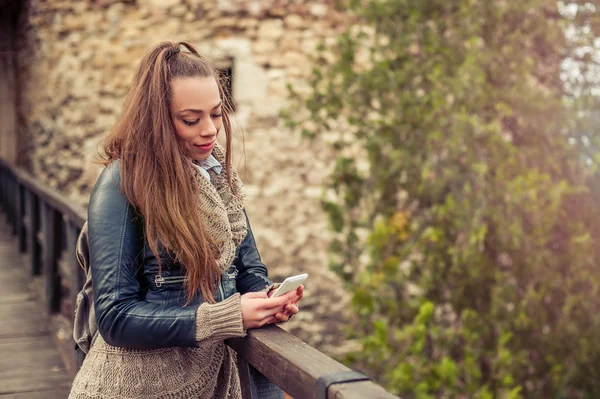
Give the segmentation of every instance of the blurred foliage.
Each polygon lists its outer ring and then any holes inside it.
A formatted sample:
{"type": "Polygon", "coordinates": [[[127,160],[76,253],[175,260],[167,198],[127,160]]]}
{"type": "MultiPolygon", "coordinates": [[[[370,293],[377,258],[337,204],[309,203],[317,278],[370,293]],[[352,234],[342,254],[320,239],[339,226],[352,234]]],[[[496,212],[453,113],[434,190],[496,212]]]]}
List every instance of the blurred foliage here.
{"type": "Polygon", "coordinates": [[[346,359],[374,376],[391,391],[408,398],[600,398],[600,249],[595,243],[600,229],[600,185],[597,172],[600,118],[593,83],[595,61],[590,46],[600,34],[600,9],[588,1],[506,0],[353,0],[343,4],[358,20],[336,41],[335,59],[328,61],[321,45],[308,96],[291,92],[301,106],[287,119],[310,137],[329,136],[339,153],[323,202],[336,236],[331,248],[332,268],[342,276],[353,297],[352,336],[360,340],[363,348],[346,359]],[[574,76],[566,75],[560,66],[567,61],[581,69],[574,76]]]}

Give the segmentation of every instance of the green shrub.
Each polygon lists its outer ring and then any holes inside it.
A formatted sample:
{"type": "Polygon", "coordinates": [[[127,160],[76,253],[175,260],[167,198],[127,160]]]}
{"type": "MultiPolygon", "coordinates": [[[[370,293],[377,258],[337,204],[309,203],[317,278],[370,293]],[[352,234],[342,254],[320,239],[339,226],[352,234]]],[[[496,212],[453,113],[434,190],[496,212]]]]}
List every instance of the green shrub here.
{"type": "MultiPolygon", "coordinates": [[[[599,195],[590,182],[595,171],[590,162],[599,160],[596,146],[584,146],[588,156],[584,162],[579,144],[585,125],[587,141],[598,142],[589,106],[591,85],[578,91],[560,78],[562,61],[595,37],[597,9],[581,5],[575,18],[560,12],[556,2],[544,0],[496,1],[464,0],[355,0],[346,4],[359,21],[338,39],[335,62],[326,66],[319,56],[312,77],[313,92],[301,101],[311,123],[303,132],[311,137],[344,129],[333,145],[340,151],[323,204],[336,237],[332,245],[332,267],[343,277],[353,295],[352,325],[363,349],[348,355],[348,360],[377,378],[384,386],[406,398],[600,398],[600,339],[599,250],[593,245],[599,231],[599,195]],[[565,37],[567,27],[593,27],[586,37],[565,37]]],[[[302,126],[305,120],[290,120],[302,126]]]]}

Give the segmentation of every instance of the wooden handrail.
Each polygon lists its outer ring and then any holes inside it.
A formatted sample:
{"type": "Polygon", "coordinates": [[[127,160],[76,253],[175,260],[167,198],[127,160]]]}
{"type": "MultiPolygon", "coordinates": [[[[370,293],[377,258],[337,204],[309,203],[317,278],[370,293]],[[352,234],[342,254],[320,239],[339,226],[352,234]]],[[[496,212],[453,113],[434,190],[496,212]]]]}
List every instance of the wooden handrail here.
{"type": "MultiPolygon", "coordinates": [[[[260,329],[250,330],[245,338],[230,339],[226,341],[239,355],[286,392],[296,398],[314,398],[316,381],[321,377],[352,370],[331,358],[277,326],[271,325],[260,329]]],[[[327,398],[374,398],[397,398],[369,380],[343,384],[334,384],[329,388],[327,398]]]]}
{"type": "Polygon", "coordinates": [[[80,230],[87,218],[87,210],[83,207],[75,203],[71,200],[45,184],[38,181],[32,177],[25,171],[0,159],[0,167],[11,171],[14,175],[19,183],[40,198],[46,203],[63,215],[68,217],[80,230]]]}
{"type": "MultiPolygon", "coordinates": [[[[14,228],[13,232],[18,236],[20,250],[30,252],[31,270],[32,274],[41,274],[45,279],[47,309],[51,312],[60,312],[62,302],[68,303],[71,309],[74,305],[75,295],[82,285],[82,273],[75,259],[75,241],[87,217],[86,210],[51,188],[32,177],[25,171],[0,159],[1,204],[14,228]],[[64,249],[68,265],[67,276],[61,276],[58,261],[64,249]],[[61,281],[67,285],[68,296],[62,298],[61,281]]],[[[250,364],[290,395],[298,399],[317,397],[316,386],[318,378],[352,370],[315,349],[277,326],[273,325],[250,331],[245,338],[230,339],[225,342],[237,352],[240,365],[240,377],[244,399],[250,398],[249,376],[246,364],[250,364]]],[[[397,398],[370,380],[332,384],[322,398],[397,398]]],[[[72,313],[64,316],[72,323],[72,313]]]]}

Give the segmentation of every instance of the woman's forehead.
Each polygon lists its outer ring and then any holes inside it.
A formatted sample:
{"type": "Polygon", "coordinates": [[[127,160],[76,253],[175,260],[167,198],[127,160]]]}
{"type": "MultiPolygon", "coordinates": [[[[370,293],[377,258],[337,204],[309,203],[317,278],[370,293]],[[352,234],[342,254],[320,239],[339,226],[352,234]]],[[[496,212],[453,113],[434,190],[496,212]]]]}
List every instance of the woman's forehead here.
{"type": "Polygon", "coordinates": [[[205,112],[209,112],[215,108],[219,104],[221,100],[218,86],[214,77],[193,77],[191,78],[176,78],[171,81],[172,98],[171,99],[172,111],[176,112],[180,112],[184,110],[192,110],[205,112]]]}

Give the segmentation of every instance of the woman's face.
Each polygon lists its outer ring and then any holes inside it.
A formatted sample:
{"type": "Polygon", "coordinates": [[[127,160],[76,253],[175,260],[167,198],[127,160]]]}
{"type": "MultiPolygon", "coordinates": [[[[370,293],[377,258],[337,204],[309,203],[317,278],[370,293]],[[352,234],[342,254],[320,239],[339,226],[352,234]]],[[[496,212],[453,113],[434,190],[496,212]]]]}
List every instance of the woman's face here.
{"type": "Polygon", "coordinates": [[[211,153],[218,134],[222,126],[222,105],[217,84],[214,77],[195,77],[193,78],[176,78],[171,81],[172,96],[171,103],[171,113],[178,135],[186,141],[186,145],[190,155],[194,159],[200,161],[209,157],[211,153]]]}

